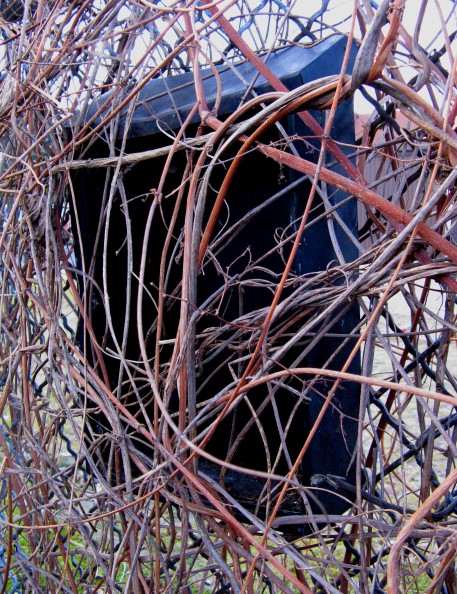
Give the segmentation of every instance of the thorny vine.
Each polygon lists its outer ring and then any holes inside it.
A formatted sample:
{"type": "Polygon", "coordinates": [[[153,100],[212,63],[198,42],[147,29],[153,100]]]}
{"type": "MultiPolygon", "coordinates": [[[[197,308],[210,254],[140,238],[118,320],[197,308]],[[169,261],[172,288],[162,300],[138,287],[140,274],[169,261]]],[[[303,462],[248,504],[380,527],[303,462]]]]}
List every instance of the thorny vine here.
{"type": "Polygon", "coordinates": [[[377,592],[457,592],[455,571],[457,494],[456,332],[457,244],[455,181],[457,177],[455,3],[447,0],[365,0],[298,2],[291,0],[152,2],[145,0],[1,0],[0,95],[1,302],[0,377],[0,594],[18,592],[377,592]],[[273,66],[281,50],[326,57],[307,82],[289,83],[273,66]],[[355,117],[356,133],[352,130],[352,100],[358,112],[362,96],[372,115],[355,117]],[[168,106],[167,116],[157,117],[161,105],[168,106]]]}

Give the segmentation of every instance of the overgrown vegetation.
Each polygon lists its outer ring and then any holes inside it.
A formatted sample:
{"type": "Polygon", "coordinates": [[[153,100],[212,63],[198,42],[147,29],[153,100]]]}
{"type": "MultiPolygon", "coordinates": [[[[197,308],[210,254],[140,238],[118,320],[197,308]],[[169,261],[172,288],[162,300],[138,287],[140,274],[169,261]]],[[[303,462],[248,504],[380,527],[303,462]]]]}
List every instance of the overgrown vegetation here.
{"type": "Polygon", "coordinates": [[[8,0],[0,2],[1,56],[0,109],[1,289],[0,394],[0,592],[182,592],[186,593],[321,592],[456,592],[456,330],[457,245],[455,180],[457,176],[455,3],[445,0],[336,1],[230,0],[220,2],[123,0],[8,0]],[[324,48],[340,34],[345,36],[334,74],[287,90],[272,73],[268,56],[282,48],[324,48]],[[321,224],[334,258],[301,273],[297,261],[309,261],[309,251],[323,252],[322,243],[306,244],[321,224]],[[174,125],[154,116],[155,105],[145,98],[150,80],[164,85],[161,97],[174,106],[174,125]],[[263,213],[280,201],[289,218],[288,196],[301,196],[286,225],[275,221],[269,238],[263,213]],[[353,465],[338,472],[307,472],[311,455],[331,461],[347,452],[353,465]],[[350,143],[336,132],[342,109],[355,100],[357,134],[350,143]],[[227,91],[223,72],[231,72],[242,92],[233,108],[223,107],[227,91]],[[154,144],[131,136],[142,114],[154,131],[154,144]],[[185,80],[192,105],[174,105],[175,80],[185,80]],[[271,185],[270,194],[248,212],[240,210],[261,185],[271,185]],[[354,419],[344,412],[349,393],[359,394],[354,419]],[[346,213],[358,201],[358,228],[350,227],[346,213]],[[223,255],[239,244],[245,246],[232,262],[223,255]],[[327,435],[324,426],[331,416],[339,421],[327,435]],[[306,412],[314,401],[327,416],[306,412]],[[257,75],[268,81],[256,96],[257,75]],[[215,90],[209,98],[207,79],[213,77],[215,90]],[[83,210],[99,213],[86,221],[83,210]]]}

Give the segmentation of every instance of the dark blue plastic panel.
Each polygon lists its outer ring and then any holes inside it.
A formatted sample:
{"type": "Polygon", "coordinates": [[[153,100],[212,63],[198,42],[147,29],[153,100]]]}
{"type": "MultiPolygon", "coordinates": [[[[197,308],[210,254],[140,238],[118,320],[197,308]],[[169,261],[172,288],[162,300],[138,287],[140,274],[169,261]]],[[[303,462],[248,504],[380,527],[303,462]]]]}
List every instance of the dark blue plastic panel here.
{"type": "MultiPolygon", "coordinates": [[[[129,139],[159,133],[161,128],[175,130],[179,128],[194,106],[196,99],[193,73],[154,79],[147,83],[139,93],[134,113],[128,134],[129,139]]],[[[282,81],[290,90],[310,81],[339,72],[347,41],[346,36],[334,35],[311,47],[291,47],[279,50],[265,57],[266,64],[282,81]]],[[[272,90],[269,84],[249,62],[242,62],[230,69],[226,66],[218,68],[222,92],[222,99],[218,114],[219,118],[235,112],[245,94],[247,86],[252,84],[256,94],[261,94],[272,90]]],[[[217,91],[215,79],[211,69],[202,69],[202,77],[206,100],[210,109],[214,106],[217,91]]],[[[116,99],[113,104],[113,91],[103,95],[92,104],[87,117],[91,118],[99,109],[103,108],[102,115],[108,113],[112,105],[116,105],[116,99]]],[[[124,108],[119,121],[119,136],[123,134],[125,123],[127,108],[124,108]]],[[[194,118],[194,124],[199,121],[198,112],[194,118]]]]}
{"type": "MultiPolygon", "coordinates": [[[[235,322],[244,313],[254,312],[271,304],[272,287],[284,268],[284,261],[276,250],[278,229],[287,230],[283,257],[287,255],[309,195],[310,184],[306,180],[271,203],[270,197],[300,177],[297,172],[284,168],[254,150],[243,159],[230,188],[221,220],[216,225],[215,233],[233,225],[259,206],[267,203],[244,228],[236,230],[217,253],[218,266],[209,258],[199,273],[197,310],[202,311],[196,332],[201,336],[216,324],[227,325],[227,341],[238,326],[235,322]],[[244,283],[241,296],[236,287],[224,290],[226,279],[220,270],[239,275],[244,283]],[[206,310],[204,304],[208,297],[218,291],[222,294],[217,308],[206,310]],[[249,270],[250,263],[260,258],[260,265],[249,270]]],[[[357,438],[360,386],[355,383],[343,382],[299,469],[299,477],[305,487],[309,487],[315,474],[335,474],[352,484],[355,480],[354,452],[357,438]]],[[[141,91],[127,135],[126,152],[131,153],[159,147],[170,142],[160,129],[177,130],[196,102],[193,77],[191,73],[151,80],[141,91]]],[[[299,403],[293,393],[303,385],[291,378],[291,390],[280,388],[276,395],[277,412],[270,404],[263,406],[271,395],[265,387],[249,391],[250,404],[259,411],[273,459],[279,458],[276,474],[287,474],[289,467],[281,451],[277,427],[278,417],[287,429],[287,447],[292,458],[298,455],[333,383],[323,380],[299,403]]],[[[82,232],[86,271],[91,268],[95,283],[85,298],[97,340],[109,352],[115,350],[96,286],[103,286],[102,249],[95,242],[105,214],[102,198],[109,174],[102,170],[89,170],[76,174],[77,202],[76,212],[82,232]]],[[[136,326],[136,289],[134,280],[131,311],[126,312],[125,288],[131,272],[127,266],[125,214],[120,199],[115,199],[111,209],[106,259],[108,286],[113,325],[119,345],[122,341],[126,313],[131,319],[127,342],[126,359],[141,361],[136,326]]],[[[291,89],[321,77],[339,73],[347,41],[345,37],[335,35],[311,47],[292,47],[274,52],[267,60],[268,67],[291,89]]],[[[265,448],[254,424],[244,435],[244,428],[253,419],[249,408],[241,401],[236,414],[228,416],[206,448],[211,454],[241,467],[266,471],[265,448]],[[238,448],[232,448],[234,436],[245,436],[238,448]]],[[[357,327],[359,315],[358,305],[349,303],[338,319],[326,320],[330,335],[321,339],[309,354],[302,356],[303,349],[313,336],[306,337],[302,345],[295,345],[280,363],[284,368],[299,360],[300,366],[342,368],[357,339],[357,334],[345,342],[345,337],[357,327]]],[[[173,174],[167,176],[160,216],[155,218],[150,233],[150,251],[145,282],[151,297],[141,314],[145,328],[150,328],[151,345],[154,341],[156,287],[159,275],[157,256],[161,252],[187,156],[180,152],[173,157],[173,174]]],[[[150,200],[142,198],[157,186],[165,159],[154,159],[125,169],[122,179],[127,196],[132,235],[133,272],[137,275],[150,200]]],[[[305,233],[291,274],[306,277],[327,269],[336,259],[323,206],[317,196],[309,225],[305,233]]],[[[236,110],[246,93],[246,84],[254,83],[256,94],[272,90],[249,63],[239,63],[231,70],[221,67],[222,99],[218,114],[221,119],[236,110]]],[[[231,354],[228,350],[217,353],[201,342],[196,345],[202,354],[201,367],[197,372],[197,400],[202,403],[221,391],[234,380],[225,361],[231,354]]],[[[222,479],[228,491],[241,502],[261,515],[267,507],[261,500],[266,481],[228,470],[222,479]]],[[[293,144],[301,157],[315,162],[318,158],[320,143],[295,114],[281,122],[287,134],[299,138],[293,144]]],[[[331,136],[349,155],[355,142],[352,101],[348,100],[338,107],[331,136]]],[[[318,513],[340,514],[349,507],[347,501],[330,493],[310,490],[310,506],[318,513]]],[[[338,244],[347,263],[357,258],[357,250],[338,223],[333,221],[338,244]]],[[[352,199],[337,209],[347,228],[357,237],[357,203],[352,199]]],[[[164,321],[164,336],[174,336],[179,315],[179,299],[171,298],[164,321]]],[[[220,164],[213,170],[206,203],[211,204],[226,174],[227,166],[220,164]]],[[[168,293],[172,295],[181,278],[181,262],[173,255],[168,264],[168,293]]],[[[107,92],[91,105],[87,118],[91,118],[104,104],[105,115],[121,98],[107,92]]],[[[282,513],[297,514],[305,512],[301,495],[292,492],[282,506],[282,513]]],[[[204,71],[204,86],[210,108],[216,97],[216,82],[209,71],[204,71]]],[[[101,135],[98,142],[85,153],[86,159],[107,156],[107,146],[101,135]]],[[[120,371],[119,360],[106,356],[106,365],[115,389],[120,371]]],[[[199,469],[219,481],[220,467],[202,460],[199,469]]],[[[344,193],[327,188],[331,203],[335,206],[348,198],[344,193]]],[[[97,434],[104,430],[104,419],[91,417],[97,434]]],[[[138,444],[138,435],[128,436],[147,457],[150,453],[146,445],[138,444]]],[[[126,113],[120,113],[119,140],[124,132],[126,113]]],[[[275,129],[265,141],[284,141],[275,129]]],[[[361,372],[357,356],[348,370],[355,373],[361,372]]],[[[316,111],[315,116],[323,126],[326,113],[316,111]]],[[[145,403],[151,401],[150,393],[144,392],[145,403]]],[[[228,162],[234,156],[233,152],[223,156],[228,162]]],[[[126,405],[135,407],[126,393],[126,405]]],[[[182,211],[178,216],[178,230],[183,219],[182,211]]],[[[296,318],[306,322],[298,309],[296,318]]],[[[299,532],[307,529],[298,526],[293,529],[299,532]]],[[[350,500],[351,493],[342,493],[350,500]]]]}

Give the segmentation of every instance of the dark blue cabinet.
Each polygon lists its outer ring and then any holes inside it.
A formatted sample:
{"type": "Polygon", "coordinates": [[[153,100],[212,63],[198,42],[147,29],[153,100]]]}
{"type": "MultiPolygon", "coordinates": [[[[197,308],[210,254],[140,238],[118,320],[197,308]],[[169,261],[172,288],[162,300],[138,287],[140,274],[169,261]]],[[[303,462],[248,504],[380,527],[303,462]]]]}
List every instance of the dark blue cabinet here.
{"type": "MultiPolygon", "coordinates": [[[[208,402],[229,386],[235,386],[253,349],[262,319],[272,300],[274,287],[279,279],[309,193],[310,182],[254,150],[243,158],[229,191],[213,233],[215,244],[198,273],[196,343],[197,434],[214,421],[208,402]]],[[[146,223],[152,199],[151,189],[157,188],[166,157],[162,157],[123,167],[121,178],[125,195],[118,191],[109,209],[103,200],[111,179],[109,169],[86,169],[75,174],[76,206],[73,216],[81,230],[81,241],[77,247],[78,267],[86,273],[85,290],[81,289],[97,340],[105,354],[104,358],[113,390],[140,422],[144,422],[138,399],[148,411],[153,411],[153,397],[142,368],[137,329],[138,275],[146,223]],[[118,344],[125,344],[126,357],[131,363],[131,377],[122,371],[103,305],[103,264],[104,260],[112,325],[118,344]],[[125,290],[131,280],[130,306],[125,290]],[[129,250],[126,238],[130,227],[131,239],[129,250]],[[125,335],[126,314],[130,325],[125,335]]],[[[323,379],[307,390],[311,377],[292,377],[281,383],[275,382],[252,389],[233,407],[206,446],[206,452],[240,467],[285,476],[299,453],[333,383],[323,379]]],[[[160,353],[161,372],[166,373],[178,325],[182,266],[182,228],[186,200],[176,203],[188,155],[182,152],[175,155],[164,185],[162,201],[153,220],[149,235],[142,318],[147,335],[150,363],[154,367],[161,260],[168,240],[164,263],[165,300],[160,353]]],[[[319,513],[342,514],[353,494],[343,491],[338,495],[310,489],[313,474],[335,474],[354,485],[360,387],[357,383],[343,382],[299,468],[297,479],[304,487],[312,509],[319,513]]],[[[313,284],[308,282],[337,262],[323,202],[318,196],[282,298],[287,315],[278,314],[267,337],[265,357],[273,357],[292,336],[298,336],[312,313],[325,306],[318,300],[307,306],[306,291],[344,282],[336,272],[313,284]]],[[[132,115],[125,107],[119,115],[115,132],[117,147],[126,132],[126,153],[140,152],[171,144],[164,132],[174,135],[196,102],[192,72],[179,75],[153,79],[141,91],[132,115]]],[[[360,310],[351,301],[332,319],[323,319],[328,332],[307,352],[319,327],[305,334],[269,367],[271,372],[295,366],[342,368],[356,341],[360,310]]],[[[339,72],[347,39],[336,35],[310,47],[288,47],[270,54],[267,65],[291,89],[311,80],[339,72]]],[[[261,516],[278,494],[278,483],[218,466],[215,462],[199,459],[199,471],[222,483],[233,497],[261,516]]],[[[258,95],[272,89],[248,62],[228,67],[218,66],[222,96],[217,116],[223,120],[237,109],[249,83],[258,95]]],[[[317,161],[319,143],[295,114],[280,122],[298,154],[309,160],[317,161]]],[[[338,108],[331,136],[349,155],[354,145],[353,102],[347,99],[338,108]]],[[[341,192],[328,187],[329,198],[345,226],[357,236],[357,204],[341,192]]],[[[206,197],[207,215],[237,148],[233,147],[213,170],[206,197]]],[[[108,92],[92,103],[86,117],[96,125],[118,100],[108,92]]],[[[346,262],[354,261],[358,252],[337,220],[333,220],[336,239],[346,262]]],[[[306,509],[298,489],[291,486],[280,510],[284,514],[304,514],[306,509]]],[[[135,431],[127,426],[125,437],[146,464],[154,453],[135,431]]],[[[83,155],[87,159],[108,156],[108,130],[102,131],[83,155]]],[[[179,408],[176,386],[158,386],[172,416],[179,408]]],[[[203,70],[203,84],[210,109],[217,93],[213,72],[203,70]]],[[[90,430],[98,436],[108,429],[105,418],[94,410],[90,414],[90,430]]],[[[261,141],[288,145],[281,132],[274,127],[261,141]]],[[[92,365],[98,366],[90,345],[85,352],[92,365]]],[[[359,359],[355,358],[348,371],[360,372],[359,359]]],[[[198,113],[188,129],[190,137],[198,125],[198,113]]],[[[324,125],[325,112],[312,113],[324,125]]],[[[101,457],[108,461],[108,448],[101,447],[101,457]]],[[[84,330],[79,333],[82,346],[84,330]]]]}

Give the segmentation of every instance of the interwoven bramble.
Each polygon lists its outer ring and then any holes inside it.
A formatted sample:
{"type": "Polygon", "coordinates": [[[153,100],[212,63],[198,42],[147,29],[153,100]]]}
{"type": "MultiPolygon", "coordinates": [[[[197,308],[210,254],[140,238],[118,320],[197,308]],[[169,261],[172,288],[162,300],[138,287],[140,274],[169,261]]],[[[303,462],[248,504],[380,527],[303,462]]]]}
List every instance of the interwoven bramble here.
{"type": "MultiPolygon", "coordinates": [[[[455,312],[457,257],[455,218],[456,114],[453,14],[444,14],[431,47],[423,41],[424,30],[440,10],[454,11],[454,2],[417,3],[413,23],[403,17],[404,1],[348,3],[341,22],[336,2],[317,2],[313,9],[288,1],[208,3],[187,2],[30,0],[0,4],[2,47],[0,107],[1,169],[1,387],[0,592],[382,592],[454,592],[455,516],[455,312]],[[284,261],[283,273],[270,278],[271,303],[238,319],[239,327],[226,327],[215,296],[210,306],[219,319],[202,334],[192,325],[194,312],[182,306],[176,335],[153,334],[156,345],[147,344],[149,327],[139,334],[145,347],[140,360],[128,361],[121,341],[116,352],[87,333],[85,357],[77,337],[77,319],[90,323],[90,304],[82,305],[83,287],[93,285],[90,266],[80,274],[74,251],[81,230],[70,219],[71,206],[78,198],[74,183],[76,171],[96,168],[107,174],[104,195],[108,209],[137,163],[151,164],[170,154],[189,166],[177,179],[172,159],[162,169],[164,185],[172,180],[177,191],[169,200],[182,200],[182,226],[170,231],[167,246],[156,245],[157,257],[179,262],[182,276],[174,299],[185,304],[202,263],[216,257],[225,229],[198,228],[198,202],[210,192],[221,210],[231,208],[206,174],[228,155],[226,172],[241,145],[264,156],[267,166],[308,176],[311,201],[315,192],[327,207],[325,215],[337,260],[315,276],[289,274],[285,229],[278,229],[277,253],[284,261]],[[313,488],[334,490],[355,502],[346,514],[328,518],[315,513],[300,517],[277,514],[278,491],[267,493],[263,514],[239,500],[195,465],[191,454],[205,447],[205,433],[192,424],[198,412],[216,432],[225,406],[249,401],[249,391],[262,384],[273,391],[292,378],[290,391],[351,381],[361,385],[356,488],[334,476],[314,475],[313,488]],[[116,144],[119,115],[132,116],[140,89],[151,79],[191,72],[197,100],[193,113],[202,124],[170,136],[161,148],[126,154],[124,143],[116,144]],[[361,45],[353,70],[291,93],[280,87],[263,64],[267,52],[292,45],[315,45],[337,29],[361,45]],[[279,369],[271,364],[279,349],[313,345],[328,334],[327,322],[340,315],[342,304],[359,304],[362,320],[347,341],[362,357],[362,373],[292,364],[279,369]],[[275,94],[254,99],[250,110],[241,104],[228,120],[206,107],[200,74],[203,68],[232,67],[241,60],[249,61],[270,83],[275,94]],[[334,144],[329,123],[324,136],[309,117],[309,108],[327,110],[328,123],[338,102],[363,93],[373,105],[373,115],[358,119],[357,145],[349,148],[334,144]],[[315,142],[328,159],[317,163],[294,153],[288,137],[256,138],[256,129],[275,125],[275,115],[303,112],[315,142]],[[195,364],[224,346],[233,382],[194,409],[195,364]],[[359,255],[355,262],[344,262],[334,230],[339,211],[326,201],[335,187],[359,201],[359,234],[347,232],[359,255]],[[109,110],[88,122],[87,108],[111,90],[109,110]],[[132,415],[122,396],[130,393],[149,406],[140,419],[132,415]],[[103,364],[115,358],[121,362],[119,385],[103,375],[103,364]],[[286,528],[301,521],[317,531],[295,541],[286,528]],[[87,157],[98,138],[106,140],[109,154],[98,161],[87,157]],[[104,424],[87,439],[87,417],[103,411],[104,424]],[[147,458],[137,443],[146,442],[155,454],[147,458]],[[173,407],[173,390],[179,390],[181,408],[173,407]],[[192,236],[198,239],[198,252],[190,250],[192,236]]],[[[272,468],[269,478],[300,493],[299,475],[277,476],[272,468]]],[[[160,218],[161,189],[153,186],[143,199],[160,218]]],[[[162,326],[168,292],[159,290],[157,328],[162,326]]],[[[111,333],[106,287],[99,286],[98,299],[107,314],[107,337],[111,333]]],[[[228,290],[242,290],[242,282],[225,270],[228,290]]],[[[268,450],[268,439],[253,407],[260,442],[268,450]]],[[[299,212],[297,228],[315,224],[299,212]]],[[[100,225],[101,245],[106,228],[104,218],[100,225]]],[[[223,183],[235,184],[231,172],[223,183]]],[[[140,297],[148,302],[148,286],[140,297]]]]}

